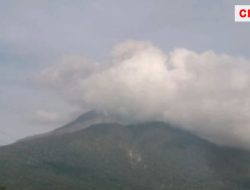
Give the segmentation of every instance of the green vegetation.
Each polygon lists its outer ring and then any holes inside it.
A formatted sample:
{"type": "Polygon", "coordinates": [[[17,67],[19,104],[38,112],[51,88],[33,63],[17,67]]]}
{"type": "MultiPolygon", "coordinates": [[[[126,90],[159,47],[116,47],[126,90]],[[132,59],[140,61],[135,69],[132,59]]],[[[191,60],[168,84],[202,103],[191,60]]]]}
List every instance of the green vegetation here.
{"type": "Polygon", "coordinates": [[[250,190],[250,152],[235,149],[219,147],[186,132],[173,128],[167,124],[154,122],[123,127],[115,124],[106,124],[96,125],[82,131],[57,135],[50,135],[36,138],[0,148],[0,183],[5,185],[8,190],[77,190],[81,189],[88,190],[195,190],[250,190]]]}

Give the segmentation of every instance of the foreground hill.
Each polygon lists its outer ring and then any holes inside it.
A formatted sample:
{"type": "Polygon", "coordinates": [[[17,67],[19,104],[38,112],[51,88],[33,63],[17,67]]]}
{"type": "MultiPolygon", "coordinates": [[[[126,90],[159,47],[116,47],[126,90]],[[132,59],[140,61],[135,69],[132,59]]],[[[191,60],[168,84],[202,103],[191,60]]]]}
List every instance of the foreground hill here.
{"type": "Polygon", "coordinates": [[[187,132],[172,127],[168,124],[156,122],[150,122],[141,124],[124,126],[117,124],[99,124],[79,130],[65,133],[54,133],[25,140],[18,143],[0,148],[0,184],[4,185],[8,190],[85,190],[188,190],[250,190],[250,152],[228,148],[219,147],[195,136],[187,132]]]}

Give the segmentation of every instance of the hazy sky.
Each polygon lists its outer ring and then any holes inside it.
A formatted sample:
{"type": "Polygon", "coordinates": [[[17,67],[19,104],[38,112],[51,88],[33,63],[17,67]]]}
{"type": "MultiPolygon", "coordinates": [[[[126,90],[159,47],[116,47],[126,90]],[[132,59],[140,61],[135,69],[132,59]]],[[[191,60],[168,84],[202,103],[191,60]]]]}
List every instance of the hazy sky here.
{"type": "Polygon", "coordinates": [[[224,53],[238,57],[250,57],[250,23],[234,23],[234,5],[240,2],[235,0],[211,0],[207,1],[195,0],[75,0],[68,1],[64,0],[56,0],[52,1],[46,0],[9,0],[0,2],[0,144],[12,141],[25,136],[46,131],[61,125],[74,117],[77,108],[73,108],[60,96],[44,89],[38,84],[37,79],[41,71],[67,57],[76,55],[86,56],[92,60],[102,60],[115,45],[127,40],[150,41],[164,51],[170,51],[176,48],[187,48],[197,52],[209,50],[219,53],[224,53]]]}

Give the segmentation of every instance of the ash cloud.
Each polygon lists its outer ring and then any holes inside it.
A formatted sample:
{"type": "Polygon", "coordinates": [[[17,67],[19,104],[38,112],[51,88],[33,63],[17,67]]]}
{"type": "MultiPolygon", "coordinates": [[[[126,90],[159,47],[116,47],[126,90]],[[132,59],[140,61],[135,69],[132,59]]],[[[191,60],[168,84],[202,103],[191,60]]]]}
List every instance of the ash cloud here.
{"type": "Polygon", "coordinates": [[[40,78],[44,85],[54,90],[68,102],[85,110],[100,110],[128,121],[137,122],[154,120],[170,122],[220,145],[233,146],[250,149],[250,88],[249,83],[250,61],[244,58],[231,56],[224,54],[218,54],[212,51],[208,51],[200,53],[185,49],[176,49],[170,52],[164,52],[149,42],[128,41],[115,46],[107,60],[102,63],[93,62],[83,57],[68,57],[61,62],[43,71],[40,78]]]}

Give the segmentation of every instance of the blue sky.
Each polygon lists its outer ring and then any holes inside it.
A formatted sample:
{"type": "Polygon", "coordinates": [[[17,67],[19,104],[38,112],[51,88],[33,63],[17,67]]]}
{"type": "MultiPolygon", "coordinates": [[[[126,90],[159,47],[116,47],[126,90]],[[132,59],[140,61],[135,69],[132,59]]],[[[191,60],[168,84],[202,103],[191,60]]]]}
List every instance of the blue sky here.
{"type": "Polygon", "coordinates": [[[207,50],[212,50],[219,53],[225,53],[235,56],[249,57],[250,41],[250,23],[234,23],[234,4],[240,4],[237,0],[211,0],[207,1],[193,0],[88,0],[57,0],[53,1],[45,0],[9,0],[0,2],[0,143],[6,143],[30,135],[46,131],[58,127],[68,120],[60,120],[48,123],[42,121],[34,114],[40,110],[47,110],[54,112],[70,109],[65,101],[55,94],[46,91],[36,83],[36,78],[43,69],[61,60],[64,56],[73,55],[84,55],[96,60],[102,59],[115,44],[131,39],[151,42],[165,51],[180,47],[200,52],[207,50]]]}

